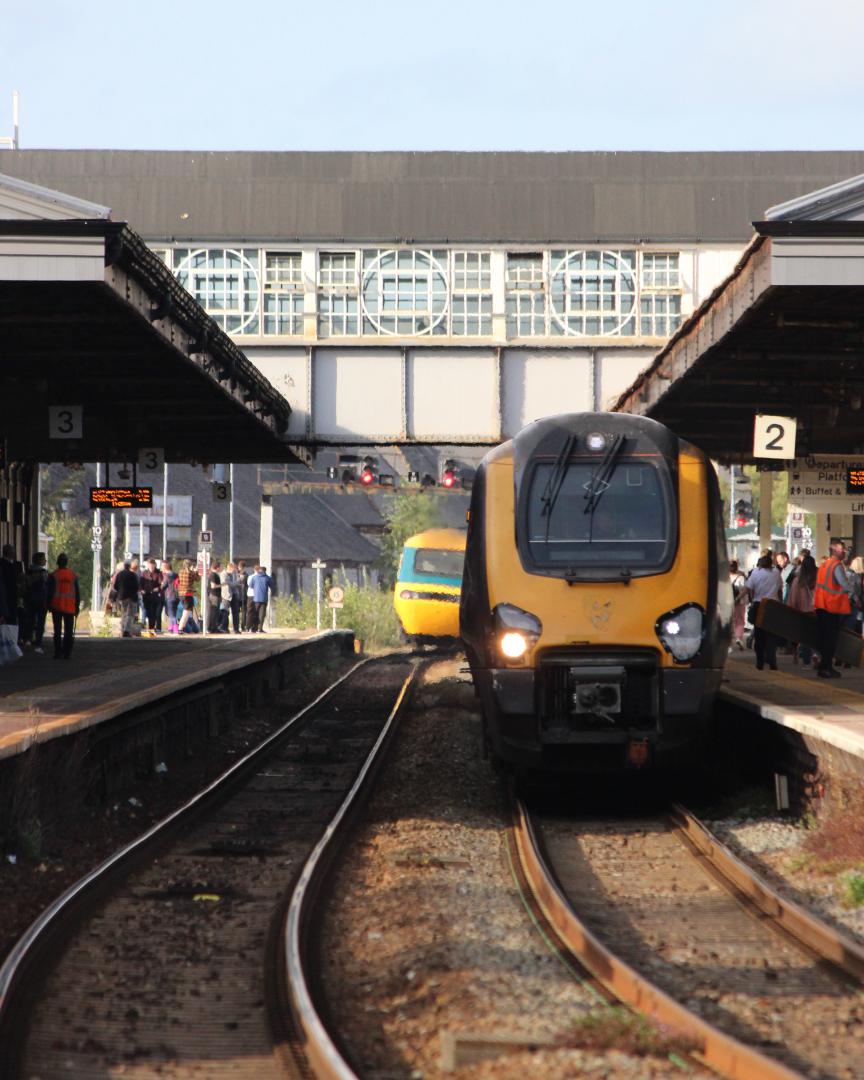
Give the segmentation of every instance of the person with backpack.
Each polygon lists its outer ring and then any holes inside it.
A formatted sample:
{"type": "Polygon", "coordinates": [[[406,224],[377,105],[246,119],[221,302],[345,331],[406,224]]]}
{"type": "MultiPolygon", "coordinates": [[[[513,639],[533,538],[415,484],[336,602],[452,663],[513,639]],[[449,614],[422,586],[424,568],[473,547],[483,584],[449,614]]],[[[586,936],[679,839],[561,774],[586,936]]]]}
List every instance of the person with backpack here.
{"type": "Polygon", "coordinates": [[[40,654],[44,652],[42,645],[48,608],[48,574],[46,566],[46,555],[42,552],[36,552],[33,556],[31,565],[26,573],[24,595],[24,623],[22,636],[25,648],[32,647],[34,652],[40,654]]]}

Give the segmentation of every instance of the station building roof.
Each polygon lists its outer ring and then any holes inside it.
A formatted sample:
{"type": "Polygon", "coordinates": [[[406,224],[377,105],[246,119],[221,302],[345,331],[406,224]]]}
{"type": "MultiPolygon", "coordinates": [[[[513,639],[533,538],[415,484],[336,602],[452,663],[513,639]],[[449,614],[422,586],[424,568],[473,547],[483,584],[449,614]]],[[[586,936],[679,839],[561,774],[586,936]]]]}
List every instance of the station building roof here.
{"type": "Polygon", "coordinates": [[[752,222],[766,207],[864,171],[864,152],[578,152],[556,153],[500,152],[255,152],[83,150],[20,150],[1,152],[0,170],[30,182],[45,185],[106,205],[149,240],[256,241],[500,243],[747,242],[752,222]]]}
{"type": "Polygon", "coordinates": [[[752,458],[755,414],[795,417],[798,422],[797,457],[827,453],[864,454],[864,174],[773,206],[754,223],[755,233],[732,274],[698,308],[616,403],[616,410],[654,417],[720,460],[740,461],[752,458]]]}
{"type": "Polygon", "coordinates": [[[0,433],[8,459],[51,461],[137,460],[140,447],[165,447],[167,460],[296,460],[284,437],[291,408],[128,225],[110,220],[107,206],[0,174],[0,433]],[[50,408],[81,407],[82,425],[65,420],[66,432],[50,428],[50,408]]]}

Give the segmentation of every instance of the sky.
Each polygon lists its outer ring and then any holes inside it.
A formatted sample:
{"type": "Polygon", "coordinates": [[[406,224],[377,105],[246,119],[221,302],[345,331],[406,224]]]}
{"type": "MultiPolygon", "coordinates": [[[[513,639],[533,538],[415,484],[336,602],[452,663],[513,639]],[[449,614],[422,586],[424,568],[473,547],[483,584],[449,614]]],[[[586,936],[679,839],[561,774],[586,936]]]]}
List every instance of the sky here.
{"type": "Polygon", "coordinates": [[[864,114],[864,5],[858,0],[754,0],[586,3],[582,0],[439,0],[421,5],[410,0],[247,1],[151,0],[145,4],[99,0],[0,0],[0,136],[12,135],[12,91],[20,91],[20,148],[212,149],[217,150],[685,150],[862,149],[864,114]]]}

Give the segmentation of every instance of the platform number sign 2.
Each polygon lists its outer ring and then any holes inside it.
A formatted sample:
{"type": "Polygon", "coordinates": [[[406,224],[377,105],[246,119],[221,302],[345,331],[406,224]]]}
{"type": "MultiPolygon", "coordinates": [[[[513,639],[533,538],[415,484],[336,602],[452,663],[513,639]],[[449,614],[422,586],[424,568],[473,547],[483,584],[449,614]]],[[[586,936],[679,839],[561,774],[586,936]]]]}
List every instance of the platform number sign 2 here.
{"type": "Polygon", "coordinates": [[[49,407],[49,439],[81,439],[83,435],[83,407],[79,405],[58,405],[49,407]]]}
{"type": "Polygon", "coordinates": [[[793,460],[796,455],[795,449],[797,429],[797,420],[789,417],[758,414],[755,418],[753,454],[753,458],[763,458],[793,460]]]}

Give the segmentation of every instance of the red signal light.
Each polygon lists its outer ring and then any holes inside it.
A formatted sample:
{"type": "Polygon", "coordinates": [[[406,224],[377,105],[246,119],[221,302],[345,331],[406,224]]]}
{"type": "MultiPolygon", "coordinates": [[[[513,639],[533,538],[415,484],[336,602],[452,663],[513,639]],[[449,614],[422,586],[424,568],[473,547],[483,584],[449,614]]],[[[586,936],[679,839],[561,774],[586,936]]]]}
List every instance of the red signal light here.
{"type": "Polygon", "coordinates": [[[740,516],[736,520],[737,526],[742,527],[747,524],[747,518],[740,516]]]}
{"type": "Polygon", "coordinates": [[[375,475],[371,468],[367,467],[362,470],[360,477],[360,481],[364,486],[368,486],[374,483],[375,479],[375,475]]]}
{"type": "Polygon", "coordinates": [[[455,476],[454,472],[450,470],[446,470],[442,476],[442,485],[446,488],[452,488],[455,484],[455,476]]]}

